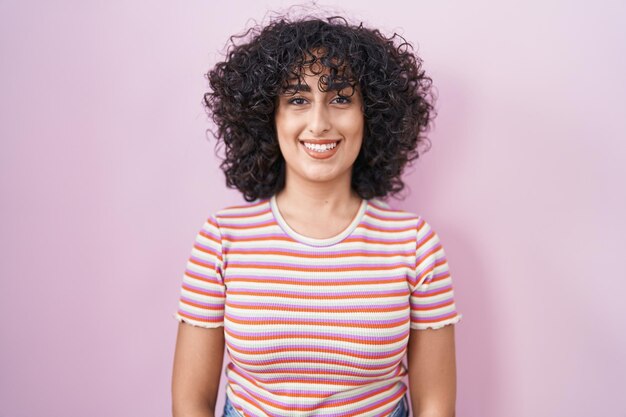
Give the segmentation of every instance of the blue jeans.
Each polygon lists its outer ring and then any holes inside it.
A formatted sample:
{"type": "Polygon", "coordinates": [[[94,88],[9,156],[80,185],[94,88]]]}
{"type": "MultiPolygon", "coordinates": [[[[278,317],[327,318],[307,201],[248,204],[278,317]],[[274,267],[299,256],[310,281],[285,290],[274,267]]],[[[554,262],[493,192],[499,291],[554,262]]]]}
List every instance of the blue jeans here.
{"type": "MultiPolygon", "coordinates": [[[[407,395],[405,394],[401,400],[389,416],[390,417],[409,417],[409,411],[407,395]]],[[[224,408],[224,412],[222,417],[243,417],[232,405],[227,395],[226,398],[224,408]]]]}
{"type": "Polygon", "coordinates": [[[227,395],[225,397],[225,403],[224,407],[223,416],[221,417],[242,417],[242,416],[232,405],[227,395]]]}
{"type": "Polygon", "coordinates": [[[389,417],[408,417],[409,415],[409,411],[408,398],[406,394],[402,397],[402,399],[401,400],[392,412],[389,417]]]}

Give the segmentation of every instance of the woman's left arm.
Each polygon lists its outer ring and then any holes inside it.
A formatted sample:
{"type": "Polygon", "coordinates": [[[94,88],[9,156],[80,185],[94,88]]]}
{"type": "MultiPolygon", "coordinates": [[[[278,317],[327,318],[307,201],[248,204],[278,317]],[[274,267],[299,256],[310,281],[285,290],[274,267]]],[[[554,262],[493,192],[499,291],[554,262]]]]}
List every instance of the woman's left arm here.
{"type": "Polygon", "coordinates": [[[456,389],[456,369],[454,325],[447,325],[438,329],[411,329],[409,338],[407,355],[409,372],[409,386],[412,408],[414,417],[455,417],[456,389]]]}

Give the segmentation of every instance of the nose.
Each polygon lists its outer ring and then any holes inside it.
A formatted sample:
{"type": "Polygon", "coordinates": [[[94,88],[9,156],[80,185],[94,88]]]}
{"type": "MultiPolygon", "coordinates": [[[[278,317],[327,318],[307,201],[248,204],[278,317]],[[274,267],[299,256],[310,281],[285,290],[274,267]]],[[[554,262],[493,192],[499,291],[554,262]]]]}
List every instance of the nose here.
{"type": "Polygon", "coordinates": [[[318,137],[329,131],[331,127],[331,123],[328,110],[324,104],[317,102],[312,108],[309,115],[308,128],[309,132],[315,136],[318,137]]]}

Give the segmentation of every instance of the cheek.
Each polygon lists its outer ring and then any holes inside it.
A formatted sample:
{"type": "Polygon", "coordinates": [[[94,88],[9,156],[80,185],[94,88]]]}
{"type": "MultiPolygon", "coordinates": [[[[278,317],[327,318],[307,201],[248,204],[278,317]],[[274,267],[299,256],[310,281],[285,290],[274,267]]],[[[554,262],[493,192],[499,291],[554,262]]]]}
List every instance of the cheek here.
{"type": "Polygon", "coordinates": [[[356,112],[352,114],[347,114],[342,120],[342,126],[344,132],[352,137],[358,137],[362,139],[363,134],[364,130],[364,119],[362,113],[358,112],[357,114],[356,112]]]}
{"type": "Polygon", "coordinates": [[[297,122],[297,118],[293,117],[288,117],[277,115],[275,119],[275,123],[276,131],[280,139],[289,139],[289,136],[292,136],[298,133],[299,125],[297,122]]]}

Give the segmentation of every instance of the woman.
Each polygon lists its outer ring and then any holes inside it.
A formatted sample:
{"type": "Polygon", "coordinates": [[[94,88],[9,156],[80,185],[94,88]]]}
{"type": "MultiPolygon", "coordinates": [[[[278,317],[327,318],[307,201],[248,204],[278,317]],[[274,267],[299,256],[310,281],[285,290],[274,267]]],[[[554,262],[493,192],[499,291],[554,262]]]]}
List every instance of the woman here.
{"type": "Polygon", "coordinates": [[[429,78],[422,72],[421,61],[398,34],[386,39],[379,31],[351,25],[341,18],[280,19],[248,31],[208,75],[211,88],[204,101],[217,126],[216,136],[226,149],[222,166],[228,186],[239,189],[248,203],[218,211],[207,219],[197,236],[183,280],[177,317],[179,324],[172,383],[174,416],[214,416],[225,345],[229,354],[224,416],[407,416],[409,394],[414,416],[454,416],[456,389],[454,326],[462,316],[456,311],[449,268],[439,238],[427,222],[418,215],[390,208],[382,199],[403,189],[401,177],[405,165],[418,157],[417,145],[424,142],[433,112],[429,78]],[[408,354],[408,370],[401,360],[408,354]],[[402,380],[408,374],[409,390],[402,380]]]}

